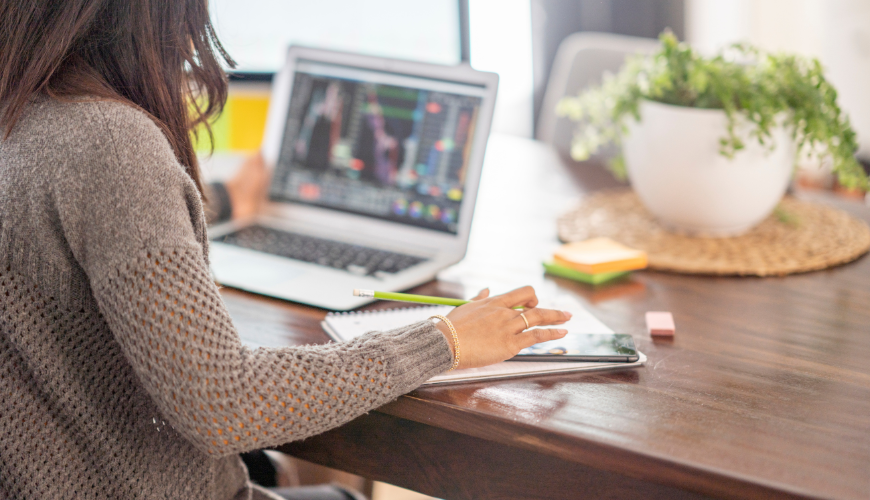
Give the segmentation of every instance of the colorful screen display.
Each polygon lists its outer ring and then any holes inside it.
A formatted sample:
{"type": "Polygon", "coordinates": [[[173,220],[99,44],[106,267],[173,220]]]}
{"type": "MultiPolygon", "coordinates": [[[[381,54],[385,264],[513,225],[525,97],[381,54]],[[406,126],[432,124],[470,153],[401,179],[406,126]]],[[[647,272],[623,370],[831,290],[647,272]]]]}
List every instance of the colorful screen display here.
{"type": "Polygon", "coordinates": [[[482,87],[430,80],[302,61],[297,65],[280,155],[273,178],[270,194],[273,200],[299,202],[456,234],[465,191],[465,179],[482,99],[482,87]]]}

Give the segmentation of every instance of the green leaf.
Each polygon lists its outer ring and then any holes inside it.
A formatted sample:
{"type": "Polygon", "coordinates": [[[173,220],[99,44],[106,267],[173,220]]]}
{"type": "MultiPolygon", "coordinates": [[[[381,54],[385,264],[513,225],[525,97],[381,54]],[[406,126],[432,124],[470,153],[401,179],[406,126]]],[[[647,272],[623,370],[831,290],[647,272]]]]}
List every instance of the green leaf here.
{"type": "MultiPolygon", "coordinates": [[[[630,57],[619,73],[605,76],[602,85],[590,88],[575,97],[567,97],[558,102],[557,113],[579,123],[582,129],[575,134],[571,152],[576,160],[586,159],[609,143],[619,145],[629,120],[640,121],[639,106],[644,99],[680,106],[724,110],[728,124],[720,143],[720,153],[729,158],[746,146],[735,131],[738,120],[754,125],[750,137],[765,147],[772,148],[771,130],[781,124],[789,130],[799,150],[805,150],[818,157],[829,159],[840,183],[846,187],[870,191],[870,180],[854,157],[858,147],[856,134],[838,104],[836,89],[826,80],[820,61],[791,54],[767,53],[747,44],[736,44],[711,57],[703,57],[669,31],[660,34],[661,49],[652,55],[630,57]],[[780,115],[786,119],[777,122],[780,115]]],[[[611,168],[617,176],[625,176],[624,159],[619,155],[611,161],[611,168]]]]}

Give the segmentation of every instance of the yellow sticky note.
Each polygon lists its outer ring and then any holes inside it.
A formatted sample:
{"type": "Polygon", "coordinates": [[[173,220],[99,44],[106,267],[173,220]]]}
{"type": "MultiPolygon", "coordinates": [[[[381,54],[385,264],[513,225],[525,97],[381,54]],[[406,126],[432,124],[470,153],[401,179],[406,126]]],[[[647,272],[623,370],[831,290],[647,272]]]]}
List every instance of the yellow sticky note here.
{"type": "Polygon", "coordinates": [[[647,264],[647,256],[645,252],[631,248],[607,238],[596,238],[588,240],[565,244],[554,253],[554,263],[590,274],[635,270],[645,268],[647,264]]]}

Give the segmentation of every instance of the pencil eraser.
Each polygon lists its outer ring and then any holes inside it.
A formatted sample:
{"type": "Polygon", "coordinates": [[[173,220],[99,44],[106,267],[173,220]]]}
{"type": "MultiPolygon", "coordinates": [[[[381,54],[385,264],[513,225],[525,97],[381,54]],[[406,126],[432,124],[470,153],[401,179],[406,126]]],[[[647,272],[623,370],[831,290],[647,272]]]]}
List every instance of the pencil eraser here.
{"type": "Polygon", "coordinates": [[[675,326],[672,314],[669,312],[646,312],[646,323],[649,334],[653,336],[674,336],[675,332],[675,326]]]}

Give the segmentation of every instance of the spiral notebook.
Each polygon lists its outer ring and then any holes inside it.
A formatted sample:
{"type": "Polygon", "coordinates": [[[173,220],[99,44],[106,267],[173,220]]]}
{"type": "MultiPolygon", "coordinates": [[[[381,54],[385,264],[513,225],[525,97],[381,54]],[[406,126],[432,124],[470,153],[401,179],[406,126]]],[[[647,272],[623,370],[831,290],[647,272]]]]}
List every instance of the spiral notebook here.
{"type": "MultiPolygon", "coordinates": [[[[456,383],[568,372],[613,370],[632,368],[643,365],[647,357],[638,351],[639,360],[632,363],[564,362],[515,362],[507,361],[481,368],[462,369],[450,371],[436,376],[427,381],[424,385],[456,383]]],[[[436,314],[446,315],[454,308],[450,306],[425,306],[397,309],[336,313],[329,313],[321,324],[328,336],[336,341],[350,340],[371,331],[385,331],[424,320],[436,314]]],[[[613,333],[613,331],[585,309],[577,300],[569,296],[563,296],[551,301],[543,301],[539,306],[570,311],[574,315],[569,322],[559,327],[566,328],[571,332],[596,333],[613,333]]]]}

